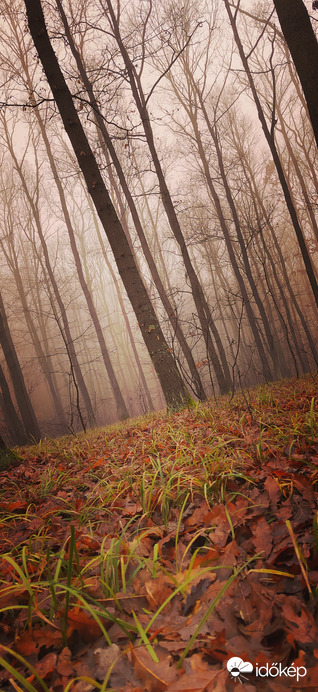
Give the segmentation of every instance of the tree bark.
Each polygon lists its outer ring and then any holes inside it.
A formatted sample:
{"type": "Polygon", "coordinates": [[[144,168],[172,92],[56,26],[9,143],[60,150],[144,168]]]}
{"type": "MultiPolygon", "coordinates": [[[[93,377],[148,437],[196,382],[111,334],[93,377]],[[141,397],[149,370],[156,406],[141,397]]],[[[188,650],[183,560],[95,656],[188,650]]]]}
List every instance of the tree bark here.
{"type": "Polygon", "coordinates": [[[8,448],[0,434],[0,471],[7,469],[11,465],[18,465],[21,461],[17,454],[8,448]]]}
{"type": "Polygon", "coordinates": [[[9,432],[14,444],[22,445],[28,442],[28,439],[13,403],[10,391],[5,375],[0,364],[0,389],[2,393],[1,397],[2,399],[1,403],[4,415],[9,432]]]}
{"type": "Polygon", "coordinates": [[[318,45],[310,20],[307,10],[302,0],[273,0],[283,34],[286,41],[298,74],[306,100],[308,111],[311,121],[317,145],[318,145],[318,45]]]}
{"type": "Polygon", "coordinates": [[[163,390],[168,407],[175,408],[186,405],[189,397],[164,337],[145,287],[139,274],[128,242],[110,198],[98,166],[75,108],[72,97],[61,70],[48,35],[40,0],[25,0],[29,29],[61,117],[89,191],[113,252],[119,272],[136,315],[137,320],[163,390]]]}
{"type": "Polygon", "coordinates": [[[22,371],[11,335],[1,295],[0,296],[0,341],[9,370],[17,402],[23,423],[30,441],[39,441],[41,437],[41,433],[25,383],[22,371]]]}
{"type": "Polygon", "coordinates": [[[117,277],[109,260],[105,248],[95,212],[94,208],[92,206],[92,210],[95,228],[97,234],[104,260],[112,279],[122,313],[131,347],[134,355],[139,376],[146,398],[148,410],[153,412],[154,407],[149,389],[142,367],[139,355],[136,346],[134,337],[126,310],[122,294],[117,277]]]}

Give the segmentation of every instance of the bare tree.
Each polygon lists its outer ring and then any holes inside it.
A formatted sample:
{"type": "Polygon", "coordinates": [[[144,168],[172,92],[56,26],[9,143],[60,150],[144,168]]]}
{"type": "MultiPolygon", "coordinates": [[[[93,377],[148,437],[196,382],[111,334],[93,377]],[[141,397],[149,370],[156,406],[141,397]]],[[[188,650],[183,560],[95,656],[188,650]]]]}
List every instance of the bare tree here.
{"type": "Polygon", "coordinates": [[[79,165],[85,179],[87,187],[110,243],[121,277],[134,310],[147,347],[160,381],[168,406],[177,407],[184,405],[188,401],[188,396],[173,358],[167,345],[152,305],[138,271],[126,237],[111,201],[97,163],[75,108],[74,103],[48,36],[40,0],[25,0],[30,31],[49,84],[79,165]]]}
{"type": "MultiPolygon", "coordinates": [[[[57,0],[58,6],[66,36],[72,53],[75,59],[79,74],[88,95],[97,129],[97,134],[106,159],[111,187],[114,191],[121,212],[122,208],[121,195],[109,161],[112,160],[124,195],[127,201],[129,208],[139,240],[161,300],[164,306],[174,332],[182,349],[190,371],[196,395],[201,401],[206,397],[203,386],[190,349],[177,316],[165,289],[145,235],[144,231],[136,205],[111,137],[107,129],[106,123],[100,111],[93,87],[88,77],[84,64],[83,57],[76,46],[61,2],[57,0]]],[[[129,242],[129,232],[124,221],[124,212],[121,216],[122,224],[129,242]]]]}
{"type": "MultiPolygon", "coordinates": [[[[59,308],[60,318],[63,325],[64,335],[63,339],[68,348],[68,353],[72,363],[73,372],[84,402],[87,411],[89,423],[92,426],[95,422],[95,418],[93,409],[88,390],[85,383],[76,352],[64,303],[53,270],[46,241],[43,230],[39,205],[39,166],[36,166],[35,187],[35,194],[32,193],[24,172],[22,164],[18,159],[14,148],[14,144],[10,135],[5,118],[6,117],[2,117],[3,130],[7,146],[20,179],[22,188],[29,206],[29,210],[36,228],[40,241],[47,273],[53,289],[55,299],[59,308]]],[[[35,146],[33,151],[35,158],[37,162],[37,152],[35,146]]]]}
{"type": "Polygon", "coordinates": [[[291,194],[281,163],[275,142],[274,136],[275,124],[275,112],[272,113],[272,118],[271,127],[268,125],[255,84],[254,78],[250,69],[248,60],[243,48],[242,42],[238,30],[236,21],[237,11],[233,15],[229,0],[223,0],[229,19],[240,57],[244,68],[257,110],[258,115],[265,137],[271,152],[290,217],[297,239],[313,294],[316,305],[318,308],[318,284],[303,232],[299,222],[291,194]]]}
{"type": "Polygon", "coordinates": [[[318,147],[318,96],[317,92],[318,76],[318,43],[306,8],[302,0],[273,0],[282,30],[296,68],[303,90],[306,100],[309,114],[314,132],[317,145],[318,147]]]}
{"type": "MultiPolygon", "coordinates": [[[[206,85],[205,72],[202,76],[203,87],[194,76],[195,66],[191,68],[188,52],[181,55],[180,62],[180,69],[182,73],[182,79],[176,80],[170,70],[168,77],[173,89],[173,93],[186,113],[191,129],[183,124],[182,133],[189,139],[192,149],[195,144],[207,187],[216,211],[232,268],[242,297],[249,324],[259,355],[264,376],[267,381],[272,379],[272,374],[263,343],[264,339],[254,312],[252,301],[256,303],[259,312],[272,362],[273,371],[277,374],[276,366],[277,362],[273,337],[266,311],[253,274],[244,236],[242,230],[236,203],[231,188],[226,170],[222,145],[222,134],[220,128],[221,115],[217,111],[217,105],[211,117],[208,111],[204,92],[206,85]],[[226,205],[222,201],[217,189],[215,170],[222,181],[222,189],[225,193],[226,205]],[[203,144],[207,134],[202,134],[200,126],[201,119],[209,135],[208,145],[203,144]],[[217,160],[210,163],[211,155],[211,145],[212,143],[217,160]],[[240,266],[242,262],[247,281],[246,283],[240,266]],[[234,243],[231,222],[234,226],[236,237],[234,243]],[[237,257],[236,244],[239,248],[241,257],[237,257]]],[[[219,103],[220,95],[215,100],[219,103]]],[[[204,64],[204,71],[208,66],[204,64]]]]}
{"type": "MultiPolygon", "coordinates": [[[[49,353],[45,352],[39,334],[38,326],[35,322],[32,315],[32,311],[28,301],[28,295],[30,292],[30,285],[26,286],[21,269],[21,257],[19,261],[16,238],[13,201],[15,198],[15,204],[18,191],[13,188],[10,195],[6,194],[6,198],[3,202],[3,207],[9,206],[10,208],[6,210],[6,232],[5,237],[1,243],[2,250],[8,267],[11,273],[17,289],[25,320],[34,348],[39,363],[41,368],[51,396],[54,409],[60,428],[60,432],[66,432],[67,428],[67,424],[65,414],[60,395],[54,375],[52,359],[49,353]]],[[[19,224],[22,220],[19,216],[19,224]]],[[[23,263],[25,269],[25,257],[23,263]]],[[[47,340],[45,334],[44,342],[47,340]]],[[[38,277],[34,277],[36,281],[38,277]]]]}
{"type": "Polygon", "coordinates": [[[136,346],[135,340],[125,306],[120,286],[116,274],[108,257],[100,230],[96,214],[89,197],[87,200],[92,212],[94,224],[100,245],[102,255],[112,280],[124,320],[132,350],[135,358],[139,376],[145,395],[148,410],[152,411],[154,407],[148,385],[136,346]]]}
{"type": "Polygon", "coordinates": [[[0,342],[11,377],[13,387],[23,423],[30,441],[38,441],[41,437],[41,433],[28,392],[26,387],[22,370],[11,335],[5,310],[1,294],[0,295],[0,342]]]}
{"type": "Polygon", "coordinates": [[[157,177],[162,201],[172,232],[180,248],[183,260],[190,283],[193,297],[206,346],[221,392],[227,392],[231,387],[231,377],[224,348],[212,315],[211,310],[198,277],[193,267],[185,240],[162,167],[156,146],[146,98],[140,76],[131,58],[122,38],[119,22],[119,18],[114,10],[111,0],[100,0],[100,3],[109,19],[110,25],[122,57],[125,67],[132,94],[138,110],[157,177]]]}

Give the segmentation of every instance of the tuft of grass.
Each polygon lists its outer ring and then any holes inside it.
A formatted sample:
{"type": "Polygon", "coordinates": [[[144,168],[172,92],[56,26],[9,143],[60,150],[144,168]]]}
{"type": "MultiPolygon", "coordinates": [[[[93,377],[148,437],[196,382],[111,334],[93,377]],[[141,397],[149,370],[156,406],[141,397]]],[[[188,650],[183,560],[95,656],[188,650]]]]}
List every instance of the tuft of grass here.
{"type": "MultiPolygon", "coordinates": [[[[192,614],[195,625],[180,654],[180,645],[173,654],[173,664],[181,668],[194,651],[205,651],[204,632],[209,618],[218,611],[226,594],[227,608],[238,583],[250,575],[273,585],[298,576],[299,571],[310,595],[310,556],[305,561],[300,534],[291,517],[286,526],[295,551],[295,564],[288,572],[266,561],[252,541],[254,517],[264,517],[274,531],[275,510],[268,509],[268,494],[263,490],[267,475],[276,478],[273,485],[277,503],[291,501],[301,490],[302,473],[313,486],[317,479],[315,459],[309,456],[317,435],[314,386],[310,379],[273,383],[249,392],[194,406],[167,416],[157,413],[88,433],[43,442],[20,451],[24,465],[5,475],[0,504],[0,532],[5,551],[0,562],[0,610],[10,646],[2,646],[2,665],[17,689],[48,690],[51,683],[37,674],[33,655],[32,664],[15,649],[19,636],[30,636],[35,626],[53,627],[60,635],[60,647],[71,646],[77,622],[89,623],[95,637],[101,635],[110,648],[115,634],[120,644],[120,656],[125,656],[129,648],[144,647],[153,663],[158,665],[162,632],[173,608],[181,614],[189,595],[193,596],[200,579],[216,581],[214,593],[201,603],[199,597],[192,614]],[[248,554],[244,553],[244,531],[247,537],[248,554]],[[258,494],[264,493],[266,504],[258,494]],[[228,570],[223,582],[222,571],[228,570]]],[[[65,684],[68,691],[77,680],[101,690],[110,690],[114,661],[102,682],[80,672],[65,684]]],[[[305,536],[312,532],[312,553],[318,546],[317,512],[305,536]]]]}

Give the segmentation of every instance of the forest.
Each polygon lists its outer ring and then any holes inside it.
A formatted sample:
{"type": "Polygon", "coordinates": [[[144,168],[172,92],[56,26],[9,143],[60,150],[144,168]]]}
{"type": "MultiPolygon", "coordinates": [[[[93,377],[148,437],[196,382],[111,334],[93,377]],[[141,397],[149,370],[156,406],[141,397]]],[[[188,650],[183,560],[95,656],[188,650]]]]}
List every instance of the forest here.
{"type": "Polygon", "coordinates": [[[8,692],[232,692],[242,684],[247,692],[317,691],[318,674],[318,414],[318,281],[317,156],[318,134],[318,0],[184,0],[0,0],[0,262],[0,690],[8,692]]]}
{"type": "MultiPolygon", "coordinates": [[[[3,0],[1,12],[1,222],[0,367],[1,433],[7,444],[17,445],[87,429],[167,407],[174,407],[266,382],[315,370],[318,362],[317,331],[317,148],[308,104],[272,2],[232,4],[228,1],[191,3],[139,1],[125,4],[108,0],[44,3],[3,0]]],[[[307,3],[315,29],[317,12],[307,3]]]]}

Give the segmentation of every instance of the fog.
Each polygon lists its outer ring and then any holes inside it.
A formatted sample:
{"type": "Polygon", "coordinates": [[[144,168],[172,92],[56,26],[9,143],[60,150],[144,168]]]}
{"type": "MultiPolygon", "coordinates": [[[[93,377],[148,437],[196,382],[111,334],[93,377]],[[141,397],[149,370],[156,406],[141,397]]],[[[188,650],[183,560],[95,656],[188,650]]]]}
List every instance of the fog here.
{"type": "Polygon", "coordinates": [[[271,3],[242,2],[236,16],[228,2],[134,2],[68,0],[42,4],[48,44],[54,48],[56,63],[33,41],[31,2],[3,1],[1,21],[0,204],[1,275],[0,286],[0,433],[8,444],[17,445],[100,426],[167,407],[172,408],[253,385],[314,370],[318,362],[317,335],[317,150],[303,92],[271,3]],[[58,66],[66,83],[59,82],[58,66]]]}

